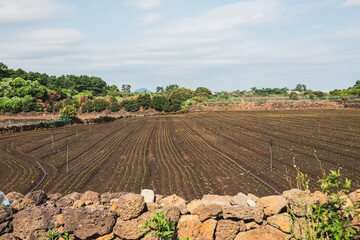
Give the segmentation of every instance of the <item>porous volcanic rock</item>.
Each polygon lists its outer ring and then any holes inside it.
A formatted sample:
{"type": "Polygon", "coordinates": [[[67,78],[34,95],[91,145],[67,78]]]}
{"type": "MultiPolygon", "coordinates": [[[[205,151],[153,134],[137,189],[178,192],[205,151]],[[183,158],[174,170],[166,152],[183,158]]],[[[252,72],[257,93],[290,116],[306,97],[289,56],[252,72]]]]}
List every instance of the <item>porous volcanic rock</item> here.
{"type": "Polygon", "coordinates": [[[39,232],[47,231],[48,228],[56,228],[54,216],[60,213],[60,209],[51,207],[37,206],[31,206],[19,212],[14,215],[13,226],[13,230],[14,236],[23,239],[37,239],[39,232]]]}
{"type": "Polygon", "coordinates": [[[113,204],[110,208],[110,210],[116,212],[120,219],[125,220],[123,221],[129,220],[138,216],[139,216],[144,209],[145,205],[144,198],[142,195],[138,194],[132,194],[132,193],[120,197],[119,199],[115,200],[113,204]]]}
{"type": "Polygon", "coordinates": [[[192,213],[200,216],[199,217],[202,222],[210,218],[212,218],[216,219],[222,211],[222,207],[220,205],[214,204],[206,204],[208,205],[203,205],[198,208],[194,209],[196,210],[192,213]]]}
{"type": "Polygon", "coordinates": [[[240,192],[241,193],[239,193],[233,197],[232,196],[231,203],[233,205],[245,205],[245,206],[247,205],[247,201],[251,199],[246,195],[240,192]]]}
{"type": "Polygon", "coordinates": [[[160,201],[160,205],[161,205],[164,207],[174,206],[179,207],[182,215],[187,214],[187,212],[186,201],[182,198],[174,194],[174,195],[169,196],[161,199],[160,201]]]}
{"type": "Polygon", "coordinates": [[[56,206],[60,208],[69,207],[71,207],[73,205],[74,201],[74,199],[73,198],[65,197],[67,196],[63,197],[62,197],[55,202],[56,206]]]}
{"type": "Polygon", "coordinates": [[[215,230],[217,225],[217,221],[213,219],[209,219],[202,223],[202,224],[200,228],[200,231],[197,239],[200,240],[212,240],[215,233],[215,230]]]}
{"type": "Polygon", "coordinates": [[[86,203],[86,202],[91,201],[93,205],[97,205],[100,204],[100,194],[96,192],[91,191],[87,191],[80,197],[80,201],[81,200],[86,203]]]}
{"type": "Polygon", "coordinates": [[[284,191],[282,195],[288,200],[288,204],[291,210],[295,215],[299,216],[303,216],[307,214],[311,214],[312,212],[312,203],[310,198],[310,194],[308,192],[297,189],[290,189],[292,190],[284,191]]]}
{"type": "Polygon", "coordinates": [[[235,240],[248,240],[252,239],[267,240],[284,240],[288,239],[288,235],[277,229],[269,225],[267,225],[248,231],[244,232],[240,232],[236,237],[235,240]]]}
{"type": "Polygon", "coordinates": [[[360,202],[360,189],[359,189],[355,191],[350,193],[349,196],[350,200],[352,201],[353,205],[355,205],[360,202]]]}
{"type": "Polygon", "coordinates": [[[175,206],[169,206],[171,207],[166,207],[164,210],[165,215],[165,219],[171,222],[176,223],[178,222],[180,217],[181,213],[179,208],[175,206]]]}
{"type": "Polygon", "coordinates": [[[272,226],[286,233],[290,233],[292,225],[292,222],[290,216],[286,215],[277,215],[273,216],[272,216],[268,218],[267,217],[267,222],[272,226]]]}
{"type": "Polygon", "coordinates": [[[198,215],[182,215],[178,223],[177,228],[178,238],[192,238],[197,239],[198,235],[200,234],[201,222],[198,215]]]}
{"type": "Polygon", "coordinates": [[[265,215],[269,216],[274,215],[280,213],[281,210],[286,207],[287,203],[288,203],[286,199],[283,197],[279,195],[274,195],[276,196],[268,196],[260,198],[257,202],[257,204],[258,204],[264,208],[264,211],[265,215]]]}
{"type": "Polygon", "coordinates": [[[34,203],[33,204],[37,206],[42,204],[46,202],[47,198],[47,196],[45,192],[41,190],[36,190],[38,191],[31,192],[25,195],[24,198],[29,200],[34,203]]]}
{"type": "Polygon", "coordinates": [[[243,232],[246,228],[244,221],[239,222],[241,221],[224,220],[220,220],[217,224],[216,231],[215,235],[217,240],[233,240],[236,236],[236,235],[240,230],[240,228],[243,232]]]}
{"type": "Polygon", "coordinates": [[[102,211],[95,209],[91,209],[80,208],[82,209],[65,208],[62,213],[64,218],[64,232],[73,232],[75,236],[81,239],[86,239],[92,237],[96,237],[104,235],[112,232],[113,227],[115,223],[115,214],[109,211],[102,211]]]}
{"type": "Polygon", "coordinates": [[[120,218],[117,219],[116,224],[113,230],[114,234],[116,235],[122,239],[138,239],[146,234],[151,229],[144,229],[139,227],[139,225],[143,224],[150,219],[153,214],[154,213],[148,212],[146,212],[137,218],[125,221],[120,218]]]}
{"type": "Polygon", "coordinates": [[[210,204],[215,204],[219,205],[223,208],[231,205],[231,201],[233,197],[232,196],[228,196],[212,195],[204,195],[201,200],[203,204],[207,205],[210,204]]]}
{"type": "Polygon", "coordinates": [[[22,199],[24,196],[23,194],[16,192],[11,192],[6,195],[7,198],[11,203],[18,199],[22,199]]]}
{"type": "Polygon", "coordinates": [[[251,207],[247,206],[227,206],[229,207],[225,207],[223,211],[223,215],[224,219],[235,218],[233,219],[248,220],[254,220],[258,223],[262,223],[264,215],[263,208],[260,206],[251,207]]]}

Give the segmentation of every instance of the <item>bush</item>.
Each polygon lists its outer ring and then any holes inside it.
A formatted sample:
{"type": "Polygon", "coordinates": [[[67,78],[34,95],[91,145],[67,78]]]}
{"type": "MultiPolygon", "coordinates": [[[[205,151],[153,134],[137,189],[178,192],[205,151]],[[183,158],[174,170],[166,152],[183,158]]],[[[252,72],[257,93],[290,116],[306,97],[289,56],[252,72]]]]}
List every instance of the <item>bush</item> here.
{"type": "Polygon", "coordinates": [[[140,107],[140,106],[137,100],[135,99],[126,99],[121,102],[121,106],[125,108],[124,109],[128,112],[135,112],[139,111],[140,107]]]}
{"type": "Polygon", "coordinates": [[[46,106],[46,110],[48,113],[52,113],[52,107],[49,105],[46,106]]]}
{"type": "Polygon", "coordinates": [[[341,96],[341,100],[344,102],[348,101],[349,100],[347,96],[341,96]]]}
{"type": "Polygon", "coordinates": [[[63,106],[62,102],[59,102],[55,104],[53,108],[54,113],[55,112],[59,112],[63,106]]]}
{"type": "Polygon", "coordinates": [[[61,117],[65,117],[66,116],[70,119],[77,119],[77,109],[75,105],[68,105],[66,106],[60,110],[61,116],[61,117]]]}
{"type": "Polygon", "coordinates": [[[106,110],[109,106],[109,102],[104,99],[98,98],[93,101],[93,109],[98,112],[100,112],[106,110]]]}
{"type": "Polygon", "coordinates": [[[81,108],[82,113],[89,112],[95,111],[94,110],[93,105],[93,101],[89,101],[85,102],[83,106],[81,108]]]}
{"type": "Polygon", "coordinates": [[[157,96],[153,96],[152,102],[151,104],[152,108],[153,108],[158,111],[162,111],[166,109],[168,99],[164,96],[163,96],[155,95],[157,96]]]}
{"type": "Polygon", "coordinates": [[[289,99],[292,100],[298,100],[298,94],[295,92],[291,92],[289,95],[289,99]]]}
{"type": "Polygon", "coordinates": [[[136,99],[139,105],[142,106],[143,110],[147,110],[150,107],[151,103],[151,98],[149,93],[140,93],[137,97],[137,99],[136,99]]]}
{"type": "MultiPolygon", "coordinates": [[[[360,221],[360,211],[357,210],[359,203],[355,206],[349,206],[345,208],[345,204],[348,199],[345,195],[349,195],[351,181],[347,179],[341,179],[340,170],[336,171],[330,171],[329,175],[324,177],[318,181],[320,185],[321,193],[329,197],[329,201],[317,205],[315,204],[312,205],[312,213],[304,216],[299,220],[290,207],[290,215],[294,222],[300,221],[298,223],[300,227],[299,233],[294,231],[291,232],[293,239],[309,239],[313,240],[322,239],[354,239],[357,233],[354,229],[349,226],[349,224],[352,218],[358,218],[360,221]]],[[[298,171],[297,182],[297,187],[301,190],[305,190],[305,192],[309,193],[309,180],[306,174],[303,174],[299,169],[295,169],[298,171]]],[[[307,208],[310,204],[310,197],[308,193],[305,199],[299,199],[305,204],[301,205],[303,212],[307,212],[307,208]]]]}
{"type": "Polygon", "coordinates": [[[121,108],[121,105],[117,102],[113,103],[111,103],[109,107],[110,111],[114,112],[118,112],[121,108]]]}

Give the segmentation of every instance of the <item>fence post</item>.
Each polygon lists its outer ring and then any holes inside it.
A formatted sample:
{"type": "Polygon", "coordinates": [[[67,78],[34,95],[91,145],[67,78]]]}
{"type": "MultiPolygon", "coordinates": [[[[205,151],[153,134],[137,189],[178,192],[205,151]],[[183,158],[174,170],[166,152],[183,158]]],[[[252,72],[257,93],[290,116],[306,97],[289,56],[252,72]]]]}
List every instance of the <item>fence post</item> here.
{"type": "Polygon", "coordinates": [[[69,168],[68,159],[68,140],[66,140],[66,153],[67,167],[67,172],[69,172],[69,168]]]}
{"type": "Polygon", "coordinates": [[[320,121],[318,117],[317,126],[317,133],[319,133],[320,121]]]}
{"type": "Polygon", "coordinates": [[[271,173],[273,168],[272,157],[272,150],[273,142],[274,141],[270,140],[270,165],[271,173]]]}
{"type": "Polygon", "coordinates": [[[54,147],[54,137],[53,130],[51,130],[51,134],[52,144],[52,150],[54,147]]]}
{"type": "Polygon", "coordinates": [[[220,126],[220,141],[222,141],[222,126],[220,126]]]}

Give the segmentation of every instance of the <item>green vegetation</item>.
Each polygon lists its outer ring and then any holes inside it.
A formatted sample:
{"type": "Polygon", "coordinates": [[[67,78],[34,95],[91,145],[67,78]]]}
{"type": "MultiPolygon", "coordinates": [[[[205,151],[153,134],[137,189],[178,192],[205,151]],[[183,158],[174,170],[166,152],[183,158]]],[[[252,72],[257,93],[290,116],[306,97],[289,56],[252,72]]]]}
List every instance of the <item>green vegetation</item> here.
{"type": "MultiPolygon", "coordinates": [[[[356,231],[349,226],[351,220],[357,217],[360,221],[360,213],[357,209],[360,205],[352,206],[345,206],[348,199],[345,195],[349,195],[351,182],[349,179],[342,179],[340,173],[340,169],[337,171],[330,171],[329,175],[324,177],[318,181],[320,186],[321,192],[323,194],[329,198],[329,200],[318,204],[312,204],[312,213],[304,216],[299,220],[290,208],[290,214],[295,224],[291,233],[294,239],[308,239],[312,240],[329,239],[355,239],[356,231]],[[297,224],[299,227],[298,232],[296,229],[297,224]]],[[[297,178],[297,187],[309,193],[309,180],[306,174],[304,174],[297,168],[298,175],[297,178]]],[[[309,194],[308,193],[306,199],[301,199],[303,212],[307,212],[307,209],[311,202],[309,194]]]]}
{"type": "Polygon", "coordinates": [[[307,89],[306,85],[302,84],[297,84],[293,90],[294,92],[289,92],[289,88],[263,88],[259,89],[253,86],[250,91],[242,90],[237,90],[230,92],[225,91],[212,93],[211,90],[205,87],[198,87],[195,91],[182,87],[176,84],[171,84],[165,87],[159,86],[156,87],[156,93],[131,93],[131,85],[122,83],[121,92],[116,85],[109,85],[99,77],[89,76],[84,75],[78,76],[72,75],[50,76],[44,73],[32,72],[27,72],[21,69],[10,69],[4,64],[0,62],[0,111],[14,113],[36,111],[59,112],[68,105],[75,105],[76,113],[99,112],[106,110],[117,112],[123,109],[129,112],[135,112],[152,108],[157,111],[174,112],[195,106],[199,103],[206,105],[207,102],[228,102],[248,100],[251,101],[262,101],[272,97],[279,99],[288,99],[292,100],[305,99],[316,100],[336,96],[339,100],[346,101],[351,100],[355,96],[360,97],[360,80],[356,81],[355,85],[345,90],[334,90],[329,93],[307,89]]]}
{"type": "Polygon", "coordinates": [[[139,225],[139,227],[144,229],[148,229],[150,228],[154,230],[152,234],[152,237],[163,240],[173,239],[173,238],[175,234],[175,224],[165,219],[165,215],[164,211],[163,211],[156,213],[155,211],[154,214],[150,220],[141,225],[139,225]]]}
{"type": "Polygon", "coordinates": [[[38,236],[53,240],[63,239],[64,240],[69,240],[69,239],[74,237],[75,236],[67,232],[60,234],[56,234],[56,229],[50,229],[49,227],[48,234],[44,235],[40,235],[38,236]]]}

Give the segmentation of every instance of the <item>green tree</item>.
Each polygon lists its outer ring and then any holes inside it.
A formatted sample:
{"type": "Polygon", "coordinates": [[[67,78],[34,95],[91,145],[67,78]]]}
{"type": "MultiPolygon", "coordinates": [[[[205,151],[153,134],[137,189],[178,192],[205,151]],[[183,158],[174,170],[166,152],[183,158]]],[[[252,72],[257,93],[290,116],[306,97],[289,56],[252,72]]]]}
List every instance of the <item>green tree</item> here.
{"type": "Polygon", "coordinates": [[[164,88],[159,86],[157,87],[156,88],[156,93],[161,94],[165,93],[164,92],[164,88]]]}
{"type": "Polygon", "coordinates": [[[122,87],[122,92],[125,93],[130,93],[131,91],[131,85],[127,84],[123,84],[122,87]]]}
{"type": "Polygon", "coordinates": [[[172,84],[167,86],[166,85],[165,91],[166,89],[166,92],[170,93],[171,92],[175,89],[180,87],[176,84],[172,84]]]}
{"type": "Polygon", "coordinates": [[[297,84],[295,88],[293,89],[292,90],[292,91],[296,91],[301,92],[306,91],[306,85],[302,84],[297,84]]]}
{"type": "Polygon", "coordinates": [[[181,103],[192,97],[193,97],[193,91],[189,90],[191,89],[183,88],[183,87],[181,88],[177,88],[172,91],[169,96],[169,103],[170,111],[179,111],[181,108],[181,103]]]}
{"type": "Polygon", "coordinates": [[[207,97],[211,96],[212,94],[211,90],[207,89],[209,88],[203,87],[199,87],[194,91],[197,93],[203,94],[207,97]]]}

